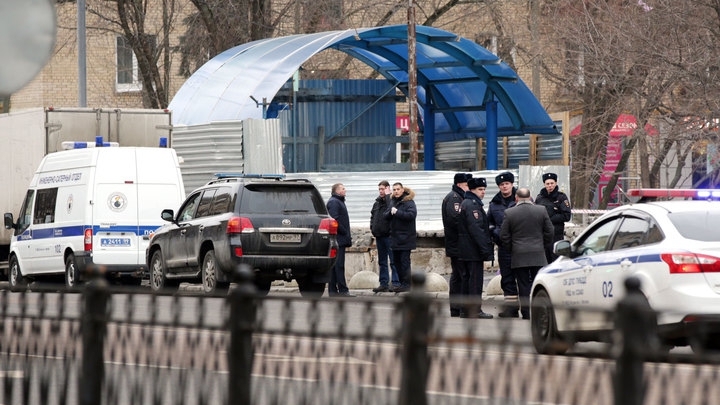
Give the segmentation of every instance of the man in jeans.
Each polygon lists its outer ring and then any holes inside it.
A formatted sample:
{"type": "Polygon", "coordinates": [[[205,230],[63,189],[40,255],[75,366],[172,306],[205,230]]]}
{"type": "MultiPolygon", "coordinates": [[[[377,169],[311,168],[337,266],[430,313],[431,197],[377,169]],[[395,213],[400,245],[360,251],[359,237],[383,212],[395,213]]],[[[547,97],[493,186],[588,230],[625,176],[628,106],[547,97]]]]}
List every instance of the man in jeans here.
{"type": "Polygon", "coordinates": [[[371,210],[370,227],[372,235],[374,236],[377,249],[379,272],[379,286],[373,289],[374,293],[385,292],[390,292],[390,287],[389,283],[390,279],[388,264],[392,272],[392,287],[399,287],[400,285],[390,246],[390,221],[384,217],[384,212],[388,210],[391,197],[391,191],[389,181],[383,180],[378,185],[379,196],[376,199],[371,210]]]}

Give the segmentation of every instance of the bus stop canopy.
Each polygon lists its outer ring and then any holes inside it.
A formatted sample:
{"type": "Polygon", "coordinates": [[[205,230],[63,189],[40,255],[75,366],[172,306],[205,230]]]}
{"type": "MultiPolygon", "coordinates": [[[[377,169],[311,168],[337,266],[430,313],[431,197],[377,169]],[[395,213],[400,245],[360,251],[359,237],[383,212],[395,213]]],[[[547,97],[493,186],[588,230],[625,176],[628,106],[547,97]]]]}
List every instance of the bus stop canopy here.
{"type": "MultiPolygon", "coordinates": [[[[336,49],[364,62],[406,94],[408,87],[408,25],[379,27],[342,30],[264,39],[248,43],[226,50],[209,61],[194,73],[179,90],[169,105],[175,125],[195,125],[217,121],[263,118],[262,99],[269,101],[307,60],[326,49],[336,49]]],[[[425,26],[416,26],[416,51],[418,111],[426,141],[426,159],[428,142],[435,142],[488,137],[488,145],[495,137],[529,134],[558,134],[556,127],[544,108],[512,68],[486,49],[471,41],[444,30],[425,26]]]]}

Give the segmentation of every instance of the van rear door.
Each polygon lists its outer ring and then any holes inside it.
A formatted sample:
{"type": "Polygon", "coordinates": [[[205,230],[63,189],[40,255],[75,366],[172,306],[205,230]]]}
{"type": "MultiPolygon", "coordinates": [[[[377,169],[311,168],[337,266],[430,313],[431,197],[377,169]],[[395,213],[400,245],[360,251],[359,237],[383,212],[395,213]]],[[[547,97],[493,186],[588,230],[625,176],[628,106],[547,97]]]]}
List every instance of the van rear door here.
{"type": "Polygon", "coordinates": [[[138,252],[141,248],[141,239],[138,220],[138,193],[136,159],[134,148],[106,148],[98,151],[98,156],[94,179],[92,218],[93,234],[93,260],[95,264],[120,265],[140,265],[145,260],[138,260],[138,252]]]}

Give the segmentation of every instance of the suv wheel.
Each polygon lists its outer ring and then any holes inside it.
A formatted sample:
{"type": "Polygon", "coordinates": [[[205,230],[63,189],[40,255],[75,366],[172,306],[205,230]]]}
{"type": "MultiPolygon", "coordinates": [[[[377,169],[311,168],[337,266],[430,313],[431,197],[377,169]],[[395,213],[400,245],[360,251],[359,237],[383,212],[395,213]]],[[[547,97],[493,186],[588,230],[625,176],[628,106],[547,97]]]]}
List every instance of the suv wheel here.
{"type": "Polygon", "coordinates": [[[253,282],[256,288],[258,296],[264,296],[268,295],[270,288],[271,288],[272,280],[264,279],[260,278],[256,278],[253,282]]]}
{"type": "Polygon", "coordinates": [[[303,297],[318,297],[322,296],[324,292],[326,287],[326,283],[319,283],[313,282],[311,276],[296,279],[300,292],[303,297]]]}
{"type": "Polygon", "coordinates": [[[209,294],[216,292],[226,292],[229,286],[229,283],[222,282],[218,282],[217,277],[218,268],[214,250],[209,250],[205,255],[203,260],[201,273],[203,292],[209,294]]]}
{"type": "Polygon", "coordinates": [[[10,259],[9,264],[8,278],[11,289],[15,290],[25,286],[27,282],[20,269],[18,261],[16,256],[12,256],[10,259]]]}
{"type": "Polygon", "coordinates": [[[178,284],[173,280],[168,280],[166,275],[167,275],[163,260],[161,251],[157,249],[153,254],[150,265],[150,286],[153,291],[158,291],[170,287],[174,287],[178,284]]]}

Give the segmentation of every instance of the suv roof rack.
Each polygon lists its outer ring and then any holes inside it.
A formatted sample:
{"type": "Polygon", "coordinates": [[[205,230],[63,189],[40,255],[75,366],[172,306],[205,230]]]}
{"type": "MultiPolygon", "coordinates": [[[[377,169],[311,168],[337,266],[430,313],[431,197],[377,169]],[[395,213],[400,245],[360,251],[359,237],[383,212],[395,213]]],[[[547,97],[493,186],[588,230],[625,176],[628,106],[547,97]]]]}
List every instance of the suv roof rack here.
{"type": "Polygon", "coordinates": [[[230,172],[228,173],[223,172],[221,173],[216,173],[215,176],[217,179],[234,178],[253,178],[274,179],[281,179],[285,178],[285,174],[257,174],[235,173],[230,172]]]}

